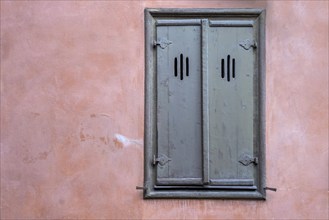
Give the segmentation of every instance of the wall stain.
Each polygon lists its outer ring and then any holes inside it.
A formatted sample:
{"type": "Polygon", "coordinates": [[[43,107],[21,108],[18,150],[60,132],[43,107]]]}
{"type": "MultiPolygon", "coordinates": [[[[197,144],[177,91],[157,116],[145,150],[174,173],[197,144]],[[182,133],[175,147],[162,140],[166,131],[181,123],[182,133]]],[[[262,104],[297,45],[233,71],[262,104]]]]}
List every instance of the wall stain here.
{"type": "Polygon", "coordinates": [[[83,128],[80,132],[80,139],[81,141],[85,141],[86,139],[86,138],[83,132],[83,128]]]}
{"type": "Polygon", "coordinates": [[[41,116],[40,115],[40,113],[36,112],[31,112],[31,114],[35,117],[41,116]]]}
{"type": "Polygon", "coordinates": [[[100,139],[99,137],[100,141],[107,145],[108,143],[108,137],[100,137],[100,139]]]}
{"type": "Polygon", "coordinates": [[[105,113],[90,113],[80,124],[78,134],[78,138],[82,147],[95,148],[99,148],[103,154],[109,150],[113,150],[116,149],[121,148],[119,143],[110,141],[113,136],[114,124],[113,120],[111,116],[105,113]]]}
{"type": "Polygon", "coordinates": [[[120,148],[127,147],[131,145],[133,146],[134,145],[143,146],[143,144],[142,140],[132,139],[130,139],[126,137],[123,135],[119,134],[115,134],[114,137],[113,142],[114,140],[115,145],[120,148]]]}
{"type": "Polygon", "coordinates": [[[27,164],[31,164],[41,160],[45,160],[49,157],[47,156],[52,152],[52,148],[51,150],[38,153],[36,156],[32,156],[26,155],[28,156],[23,157],[23,162],[27,164]]]}
{"type": "Polygon", "coordinates": [[[113,139],[113,140],[115,147],[119,149],[123,148],[123,143],[116,138],[113,139]]]}

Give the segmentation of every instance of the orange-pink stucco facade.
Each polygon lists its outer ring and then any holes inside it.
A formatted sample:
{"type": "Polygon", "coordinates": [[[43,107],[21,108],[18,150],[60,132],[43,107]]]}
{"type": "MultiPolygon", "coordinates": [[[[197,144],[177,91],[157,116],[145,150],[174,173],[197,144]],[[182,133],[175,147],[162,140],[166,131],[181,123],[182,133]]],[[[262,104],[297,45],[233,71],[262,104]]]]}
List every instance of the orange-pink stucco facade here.
{"type": "Polygon", "coordinates": [[[328,219],[328,1],[160,1],[133,0],[129,1],[1,1],[1,219],[8,219],[155,219],[328,219]],[[238,200],[143,200],[141,192],[134,188],[143,185],[144,84],[144,11],[145,7],[162,8],[266,8],[266,18],[266,177],[268,186],[278,188],[277,192],[268,191],[266,201],[238,200]]]}

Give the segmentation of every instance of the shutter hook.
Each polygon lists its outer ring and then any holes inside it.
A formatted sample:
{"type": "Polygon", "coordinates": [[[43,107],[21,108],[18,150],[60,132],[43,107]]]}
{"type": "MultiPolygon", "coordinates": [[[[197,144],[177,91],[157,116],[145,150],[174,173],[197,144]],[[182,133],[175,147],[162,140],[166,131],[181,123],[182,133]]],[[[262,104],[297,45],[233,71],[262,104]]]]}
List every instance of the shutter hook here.
{"type": "Polygon", "coordinates": [[[146,190],[147,188],[148,187],[142,186],[136,186],[136,190],[146,190]]]}
{"type": "Polygon", "coordinates": [[[264,190],[268,190],[276,192],[277,190],[277,188],[268,187],[264,187],[264,190]]]}

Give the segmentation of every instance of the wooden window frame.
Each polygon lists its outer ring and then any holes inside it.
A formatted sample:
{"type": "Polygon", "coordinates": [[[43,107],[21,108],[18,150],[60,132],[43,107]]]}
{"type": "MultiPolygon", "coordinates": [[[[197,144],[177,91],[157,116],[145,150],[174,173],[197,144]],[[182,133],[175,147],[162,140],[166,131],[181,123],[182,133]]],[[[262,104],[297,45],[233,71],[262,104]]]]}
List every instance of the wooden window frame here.
{"type": "MultiPolygon", "coordinates": [[[[263,9],[145,9],[145,96],[144,157],[144,199],[161,198],[193,198],[222,199],[266,199],[265,185],[265,10],[263,9]],[[259,38],[257,66],[258,81],[256,82],[258,87],[258,93],[256,98],[258,105],[258,113],[259,119],[256,124],[258,132],[257,136],[258,156],[259,163],[257,168],[259,175],[256,185],[258,189],[252,190],[235,189],[234,186],[222,186],[218,187],[214,186],[206,186],[200,187],[187,185],[178,187],[173,186],[159,187],[156,184],[156,170],[152,162],[156,154],[157,144],[157,90],[156,53],[154,48],[154,44],[156,33],[156,25],[164,18],[168,21],[176,19],[191,19],[226,18],[230,19],[243,18],[257,19],[259,23],[258,30],[259,38]]],[[[203,135],[207,132],[204,128],[203,135]]]]}

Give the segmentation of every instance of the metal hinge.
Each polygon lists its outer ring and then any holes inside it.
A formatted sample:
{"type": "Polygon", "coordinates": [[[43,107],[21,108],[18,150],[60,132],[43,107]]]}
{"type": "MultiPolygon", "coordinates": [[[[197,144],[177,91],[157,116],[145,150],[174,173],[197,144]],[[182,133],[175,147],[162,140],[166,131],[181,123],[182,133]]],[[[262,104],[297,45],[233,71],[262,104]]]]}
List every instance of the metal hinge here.
{"type": "Polygon", "coordinates": [[[247,166],[252,163],[254,163],[256,166],[258,163],[258,157],[251,157],[251,156],[247,154],[244,154],[240,156],[239,162],[245,166],[247,166]]]}
{"type": "Polygon", "coordinates": [[[162,166],[169,162],[170,161],[172,160],[165,155],[161,154],[160,156],[156,158],[155,154],[153,157],[153,165],[156,165],[157,163],[161,165],[162,166]]]}
{"type": "Polygon", "coordinates": [[[160,48],[165,49],[168,45],[172,44],[172,41],[170,41],[164,38],[160,38],[158,41],[154,41],[153,46],[156,47],[156,46],[160,46],[160,48]]]}
{"type": "Polygon", "coordinates": [[[248,39],[245,40],[240,42],[239,45],[245,49],[245,50],[249,50],[251,47],[255,49],[256,47],[257,49],[257,42],[253,40],[254,41],[252,41],[248,39]]]}

